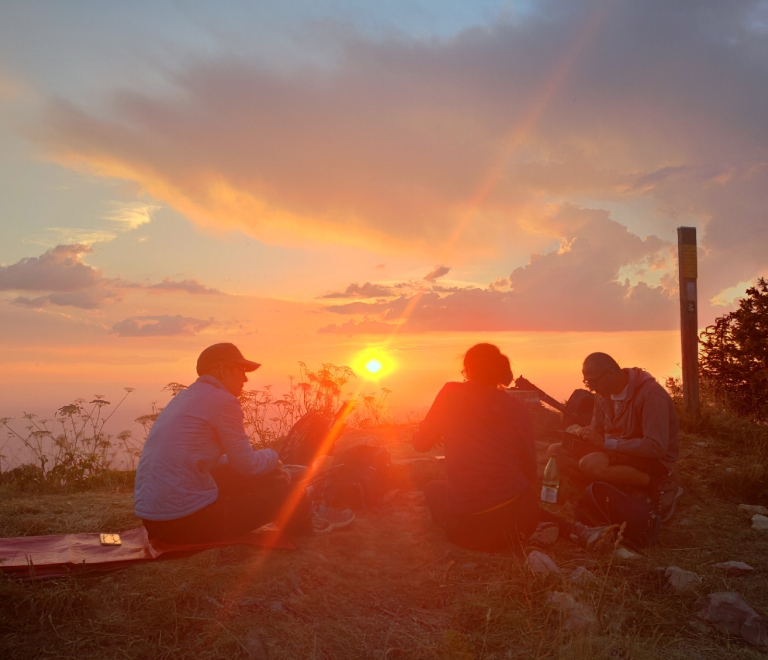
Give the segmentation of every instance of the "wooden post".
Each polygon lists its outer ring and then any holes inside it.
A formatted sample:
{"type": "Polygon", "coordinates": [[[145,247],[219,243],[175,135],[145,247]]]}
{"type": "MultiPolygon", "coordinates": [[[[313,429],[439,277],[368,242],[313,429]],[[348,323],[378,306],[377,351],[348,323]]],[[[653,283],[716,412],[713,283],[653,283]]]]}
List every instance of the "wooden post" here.
{"type": "Polygon", "coordinates": [[[697,292],[697,248],[695,227],[678,227],[678,244],[681,348],[682,352],[682,374],[684,405],[687,414],[692,419],[698,416],[699,406],[698,349],[699,344],[697,292]]]}

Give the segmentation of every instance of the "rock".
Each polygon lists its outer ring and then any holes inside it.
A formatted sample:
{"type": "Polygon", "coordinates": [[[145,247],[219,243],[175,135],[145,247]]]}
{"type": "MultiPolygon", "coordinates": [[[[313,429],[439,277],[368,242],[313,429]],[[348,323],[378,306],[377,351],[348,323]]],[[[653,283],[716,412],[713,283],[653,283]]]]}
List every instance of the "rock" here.
{"type": "Polygon", "coordinates": [[[461,570],[469,572],[473,571],[477,568],[477,564],[473,562],[469,562],[467,563],[466,563],[461,566],[461,570]]]}
{"type": "Polygon", "coordinates": [[[676,593],[680,593],[691,590],[703,579],[696,573],[684,570],[676,566],[671,566],[665,569],[664,574],[667,579],[666,589],[676,593]]]}
{"type": "Polygon", "coordinates": [[[709,443],[705,442],[698,442],[694,444],[699,447],[705,448],[709,447],[709,443]]]}
{"type": "Polygon", "coordinates": [[[707,625],[702,622],[698,620],[689,620],[688,625],[693,629],[700,633],[708,633],[710,630],[707,625]]]}
{"type": "Polygon", "coordinates": [[[759,530],[768,530],[768,518],[764,515],[758,514],[754,514],[751,519],[752,525],[752,529],[759,530]]]}
{"type": "Polygon", "coordinates": [[[764,516],[768,515],[768,508],[760,505],[755,505],[741,504],[737,506],[739,514],[747,518],[751,518],[756,514],[762,515],[764,516]]]}
{"type": "Polygon", "coordinates": [[[547,598],[546,602],[554,609],[564,615],[564,624],[566,629],[570,631],[584,630],[587,629],[596,632],[598,627],[597,622],[597,618],[592,608],[575,600],[572,595],[561,592],[552,592],[547,598]]]}
{"type": "Polygon", "coordinates": [[[558,540],[559,534],[559,529],[555,524],[540,523],[537,527],[536,531],[529,538],[530,542],[543,546],[548,546],[553,544],[558,540]]]}
{"type": "Polygon", "coordinates": [[[266,599],[257,597],[250,597],[242,600],[239,604],[242,607],[246,607],[263,605],[267,603],[266,599]]]}
{"type": "Polygon", "coordinates": [[[597,583],[598,581],[597,577],[590,571],[586,567],[580,566],[575,569],[568,578],[571,583],[582,586],[592,583],[597,583]]]}
{"type": "Polygon", "coordinates": [[[215,599],[207,595],[203,595],[202,598],[204,600],[212,605],[216,607],[222,607],[221,603],[215,599]]]}
{"type": "Polygon", "coordinates": [[[740,575],[747,574],[755,570],[754,568],[744,562],[734,561],[729,561],[721,563],[714,564],[713,568],[720,570],[729,575],[740,575]]]}
{"type": "Polygon", "coordinates": [[[727,468],[726,468],[725,472],[727,473],[731,473],[735,472],[735,469],[731,467],[727,468]]]}
{"type": "Polygon", "coordinates": [[[555,573],[560,573],[560,569],[548,555],[539,551],[531,551],[528,555],[525,564],[531,572],[540,574],[555,573]]]}
{"type": "Polygon", "coordinates": [[[689,518],[684,518],[678,522],[678,525],[682,527],[690,527],[695,525],[695,521],[689,518]]]}
{"type": "Polygon", "coordinates": [[[623,547],[618,547],[614,552],[614,558],[621,560],[631,561],[636,560],[642,557],[638,554],[633,552],[623,547]]]}
{"type": "Polygon", "coordinates": [[[768,632],[763,622],[757,613],[735,592],[716,592],[708,595],[703,602],[703,606],[698,613],[699,618],[713,624],[720,632],[739,635],[752,646],[768,645],[768,632]]]}
{"type": "Polygon", "coordinates": [[[266,649],[259,635],[253,631],[249,631],[243,638],[241,642],[248,654],[249,660],[267,660],[268,656],[267,655],[266,649]]]}
{"type": "Polygon", "coordinates": [[[281,602],[277,601],[269,602],[269,609],[273,612],[281,614],[287,613],[287,609],[281,602]]]}

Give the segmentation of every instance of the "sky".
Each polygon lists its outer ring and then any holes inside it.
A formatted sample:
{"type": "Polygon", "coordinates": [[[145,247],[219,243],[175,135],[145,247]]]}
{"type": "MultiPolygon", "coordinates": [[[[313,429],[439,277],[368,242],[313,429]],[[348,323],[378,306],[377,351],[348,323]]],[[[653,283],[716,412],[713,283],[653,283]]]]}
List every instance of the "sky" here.
{"type": "Polygon", "coordinates": [[[195,358],[206,345],[230,340],[262,365],[250,385],[286,388],[299,363],[352,365],[358,375],[350,391],[391,389],[393,412],[423,411],[446,380],[460,379],[461,353],[480,340],[499,344],[515,370],[562,400],[581,384],[580,361],[595,349],[611,353],[624,366],[643,366],[659,379],[679,375],[676,227],[698,228],[700,327],[723,315],[768,266],[768,1],[492,0],[398,0],[370,3],[337,0],[108,2],[92,0],[4,0],[0,10],[0,415],[17,416],[23,410],[48,414],[78,396],[119,396],[124,386],[135,387],[125,417],[168,399],[162,384],[193,381],[195,358]],[[389,366],[377,377],[365,376],[361,360],[376,354],[389,366]]]}

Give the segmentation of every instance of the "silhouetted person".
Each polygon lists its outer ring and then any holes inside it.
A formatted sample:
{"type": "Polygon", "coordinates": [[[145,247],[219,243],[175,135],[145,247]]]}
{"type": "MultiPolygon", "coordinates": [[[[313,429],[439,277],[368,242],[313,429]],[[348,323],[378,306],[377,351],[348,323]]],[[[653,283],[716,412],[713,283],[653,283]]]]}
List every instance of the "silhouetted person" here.
{"type": "MultiPolygon", "coordinates": [[[[171,543],[201,543],[234,538],[274,520],[290,493],[290,479],[279,463],[278,456],[273,449],[254,450],[244,429],[242,408],[238,398],[247,379],[246,373],[256,369],[261,365],[245,359],[235,344],[223,343],[210,346],[201,353],[197,362],[198,379],[189,387],[178,393],[161,412],[152,427],[142,451],[136,474],[134,497],[136,516],[141,518],[150,536],[171,543]]],[[[302,529],[309,526],[309,505],[301,498],[291,524],[302,529]]]]}
{"type": "Polygon", "coordinates": [[[587,444],[580,443],[581,448],[569,454],[559,444],[550,446],[547,454],[578,461],[578,468],[588,480],[606,482],[620,487],[625,486],[644,489],[654,498],[659,498],[659,508],[663,518],[669,517],[677,499],[682,493],[672,477],[672,470],[678,455],[678,418],[671,398],[662,386],[647,372],[637,367],[622,369],[611,356],[599,352],[588,355],[583,364],[583,382],[596,396],[592,422],[580,432],[587,444]]]}
{"type": "Polygon", "coordinates": [[[429,451],[437,442],[445,445],[446,480],[429,483],[424,492],[435,523],[444,528],[449,540],[464,547],[486,550],[499,550],[510,547],[519,547],[521,537],[528,537],[540,522],[554,522],[567,534],[574,534],[584,542],[594,529],[564,521],[540,508],[533,434],[528,411],[500,388],[511,383],[512,375],[509,359],[494,345],[485,343],[470,347],[464,358],[465,383],[453,382],[445,384],[413,438],[413,446],[418,451],[429,451]]]}

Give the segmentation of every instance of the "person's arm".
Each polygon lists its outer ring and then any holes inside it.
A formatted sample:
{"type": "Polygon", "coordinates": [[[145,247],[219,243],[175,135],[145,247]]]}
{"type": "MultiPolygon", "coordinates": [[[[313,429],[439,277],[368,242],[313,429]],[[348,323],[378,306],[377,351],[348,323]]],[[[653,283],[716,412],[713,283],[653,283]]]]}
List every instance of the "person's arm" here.
{"type": "Polygon", "coordinates": [[[648,458],[661,458],[666,455],[669,445],[669,411],[668,402],[663,394],[652,392],[646,396],[643,408],[642,423],[643,437],[626,439],[612,436],[605,437],[605,448],[648,458]]]}
{"type": "Polygon", "coordinates": [[[224,400],[213,420],[215,430],[218,436],[228,460],[229,465],[238,472],[245,475],[255,475],[271,473],[277,466],[279,459],[277,453],[271,449],[253,450],[243,424],[243,412],[239,402],[236,398],[232,397],[224,400]]]}
{"type": "Polygon", "coordinates": [[[444,425],[449,409],[447,402],[446,384],[440,391],[425,418],[420,424],[418,429],[414,434],[412,443],[415,450],[419,452],[428,452],[442,438],[444,425]]]}
{"type": "Polygon", "coordinates": [[[597,396],[595,398],[592,420],[588,426],[582,429],[581,434],[582,438],[601,448],[604,448],[605,436],[605,414],[602,406],[601,406],[597,396]]]}

